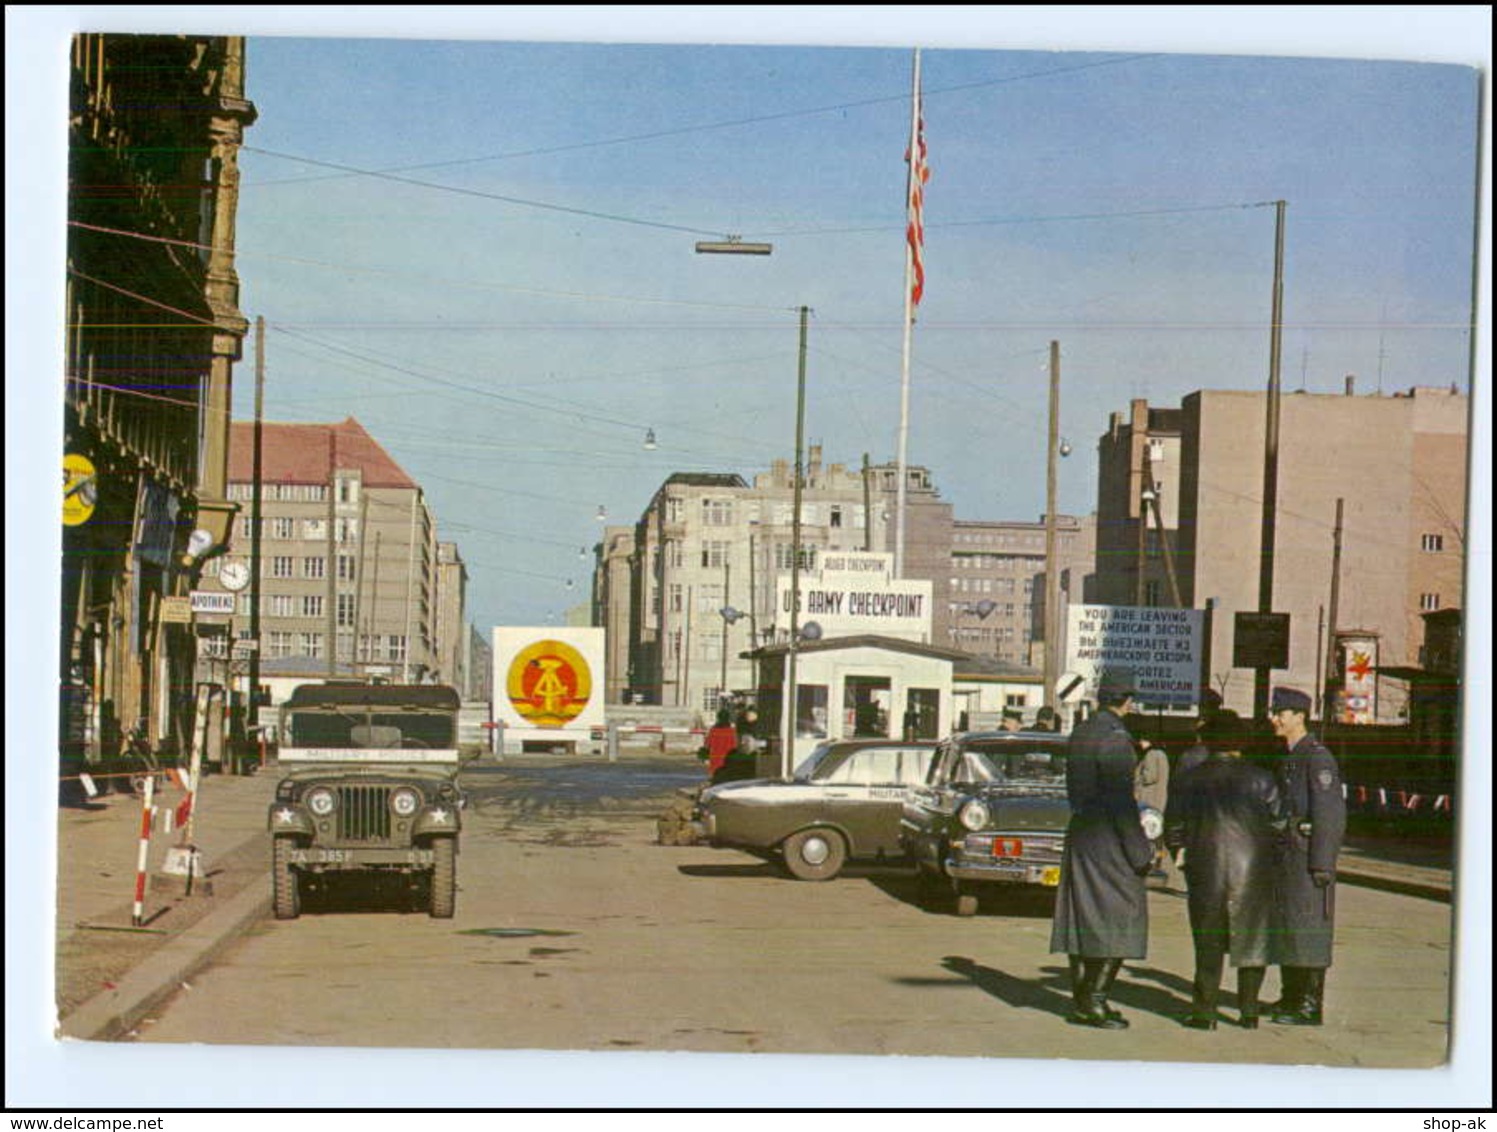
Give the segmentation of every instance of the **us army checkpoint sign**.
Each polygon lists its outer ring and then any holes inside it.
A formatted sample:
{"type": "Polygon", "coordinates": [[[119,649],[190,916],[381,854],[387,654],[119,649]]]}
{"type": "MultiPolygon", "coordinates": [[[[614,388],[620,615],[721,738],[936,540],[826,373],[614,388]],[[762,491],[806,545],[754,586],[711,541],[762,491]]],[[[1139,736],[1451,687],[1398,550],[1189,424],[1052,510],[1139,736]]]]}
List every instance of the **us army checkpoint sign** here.
{"type": "Polygon", "coordinates": [[[1186,709],[1199,702],[1202,648],[1204,639],[1204,613],[1198,610],[1080,604],[1069,607],[1066,661],[1066,671],[1086,677],[1089,698],[1094,698],[1098,677],[1104,668],[1125,668],[1131,670],[1138,690],[1138,701],[1149,708],[1186,709]]]}

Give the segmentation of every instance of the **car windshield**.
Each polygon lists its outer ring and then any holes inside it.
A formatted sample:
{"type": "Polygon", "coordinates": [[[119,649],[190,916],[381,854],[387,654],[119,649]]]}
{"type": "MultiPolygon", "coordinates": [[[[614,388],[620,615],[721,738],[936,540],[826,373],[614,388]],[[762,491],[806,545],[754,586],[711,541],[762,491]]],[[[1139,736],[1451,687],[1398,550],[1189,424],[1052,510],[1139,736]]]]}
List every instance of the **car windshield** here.
{"type": "Polygon", "coordinates": [[[817,745],[807,757],[794,770],[793,777],[797,780],[808,781],[814,777],[816,769],[827,757],[832,750],[834,745],[830,742],[825,742],[817,745]]]}
{"type": "Polygon", "coordinates": [[[962,778],[966,781],[985,782],[1041,783],[1064,783],[1066,758],[1062,751],[1006,743],[1000,746],[971,748],[965,752],[962,778]]]}

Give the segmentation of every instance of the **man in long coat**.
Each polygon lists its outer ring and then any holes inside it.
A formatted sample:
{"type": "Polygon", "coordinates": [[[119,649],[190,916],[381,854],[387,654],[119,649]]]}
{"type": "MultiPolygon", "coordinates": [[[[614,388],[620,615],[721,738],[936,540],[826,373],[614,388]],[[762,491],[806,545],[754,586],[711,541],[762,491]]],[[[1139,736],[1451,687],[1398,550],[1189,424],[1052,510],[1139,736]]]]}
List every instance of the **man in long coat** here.
{"type": "Polygon", "coordinates": [[[1245,1028],[1258,1028],[1258,996],[1270,958],[1278,835],[1282,825],[1279,797],[1272,773],[1241,759],[1248,737],[1247,728],[1233,711],[1221,712],[1210,721],[1200,736],[1210,751],[1206,761],[1176,778],[1166,827],[1171,848],[1184,848],[1189,914],[1195,952],[1192,1011],[1183,1024],[1196,1029],[1216,1029],[1218,995],[1226,957],[1237,968],[1239,1020],[1245,1028]]]}
{"type": "Polygon", "coordinates": [[[1321,1026],[1326,969],[1332,964],[1336,863],[1346,827],[1346,809],[1338,762],[1306,728],[1312,702],[1307,694],[1291,688],[1274,688],[1269,711],[1275,733],[1289,748],[1277,766],[1278,787],[1288,821],[1279,851],[1276,950],[1283,985],[1282,996],[1271,1017],[1275,1024],[1321,1026]]]}
{"type": "Polygon", "coordinates": [[[1049,950],[1069,955],[1075,1008],[1067,1021],[1103,1029],[1126,1029],[1127,1021],[1106,1002],[1123,960],[1145,958],[1147,942],[1147,899],[1145,880],[1153,862],[1153,847],[1143,832],[1133,791],[1134,748],[1123,721],[1136,693],[1131,672],[1116,669],[1102,673],[1098,694],[1101,710],[1073,730],[1068,746],[1067,791],[1071,808],[1049,950]]]}

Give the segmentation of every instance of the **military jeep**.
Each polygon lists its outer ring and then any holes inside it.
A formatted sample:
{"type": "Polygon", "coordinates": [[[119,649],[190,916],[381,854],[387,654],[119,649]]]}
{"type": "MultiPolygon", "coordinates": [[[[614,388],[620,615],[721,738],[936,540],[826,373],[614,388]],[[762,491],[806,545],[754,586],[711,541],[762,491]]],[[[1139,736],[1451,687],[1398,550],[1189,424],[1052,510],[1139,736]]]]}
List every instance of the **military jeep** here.
{"type": "Polygon", "coordinates": [[[408,884],[412,896],[425,902],[432,918],[451,918],[455,913],[456,863],[463,797],[458,782],[458,692],[446,686],[333,683],[298,686],[283,709],[278,761],[286,773],[278,785],[268,818],[273,841],[273,905],[277,919],[295,919],[301,912],[304,885],[329,886],[341,873],[372,873],[408,884]]]}

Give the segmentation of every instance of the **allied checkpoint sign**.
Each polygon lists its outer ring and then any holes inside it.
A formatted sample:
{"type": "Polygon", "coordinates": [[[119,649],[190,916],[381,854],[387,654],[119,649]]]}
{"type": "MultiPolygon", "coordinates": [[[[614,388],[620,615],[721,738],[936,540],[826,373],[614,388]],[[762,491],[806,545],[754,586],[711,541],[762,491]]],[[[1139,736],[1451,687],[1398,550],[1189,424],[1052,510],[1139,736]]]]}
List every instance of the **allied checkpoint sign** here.
{"type": "Polygon", "coordinates": [[[1104,668],[1128,668],[1132,673],[1138,688],[1137,702],[1150,708],[1187,709],[1199,703],[1205,613],[1199,610],[1088,604],[1074,604],[1069,607],[1066,661],[1067,670],[1086,677],[1088,698],[1095,700],[1098,678],[1104,668]]]}
{"type": "MultiPolygon", "coordinates": [[[[802,571],[799,578],[800,602],[798,625],[817,622],[826,638],[869,634],[927,643],[931,640],[933,583],[927,579],[896,579],[892,577],[892,554],[884,552],[827,551],[822,554],[820,571],[802,571]]],[[[791,574],[778,575],[774,627],[788,632],[791,606],[791,574]]]]}

